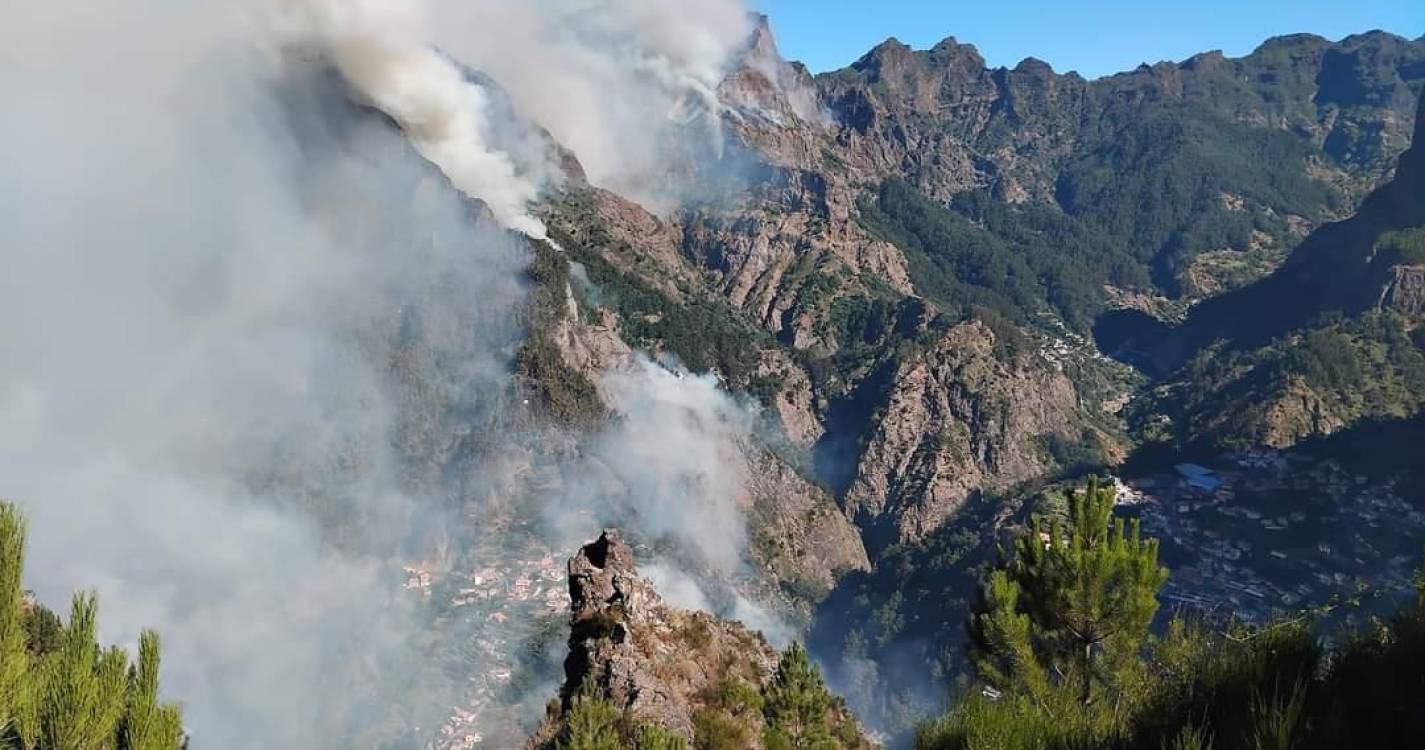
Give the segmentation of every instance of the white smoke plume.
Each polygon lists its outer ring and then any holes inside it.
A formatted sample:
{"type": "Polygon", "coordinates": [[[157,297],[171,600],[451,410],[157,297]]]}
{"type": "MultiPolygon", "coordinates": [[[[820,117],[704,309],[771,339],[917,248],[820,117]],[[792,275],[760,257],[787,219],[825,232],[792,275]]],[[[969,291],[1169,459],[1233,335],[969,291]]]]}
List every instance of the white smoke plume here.
{"type": "Polygon", "coordinates": [[[756,26],[744,1],[738,0],[431,0],[437,46],[496,78],[510,92],[519,109],[548,129],[557,140],[576,154],[592,182],[640,201],[657,211],[669,206],[670,153],[698,152],[715,161],[722,143],[716,90],[756,26]]]}
{"type": "MultiPolygon", "coordinates": [[[[462,441],[508,410],[509,361],[523,333],[512,316],[523,301],[524,243],[481,223],[455,190],[484,202],[502,225],[539,238],[544,230],[529,208],[554,175],[542,139],[453,60],[471,63],[505,83],[518,109],[541,120],[612,181],[647,173],[654,155],[638,137],[662,132],[687,93],[706,99],[746,18],[737,2],[469,3],[487,13],[464,44],[446,15],[431,24],[397,0],[285,0],[275,13],[269,3],[52,0],[5,11],[0,28],[0,86],[8,111],[0,121],[0,193],[6,197],[0,240],[0,495],[20,502],[33,518],[28,582],[44,603],[62,609],[71,590],[97,588],[104,639],[132,643],[141,627],[156,627],[165,639],[164,692],[183,703],[196,746],[222,748],[347,747],[352,734],[377,721],[428,733],[435,702],[411,644],[425,629],[395,588],[410,546],[445,530],[444,506],[478,493],[479,471],[458,464],[462,441]],[[399,125],[349,103],[352,94],[399,125]],[[509,35],[502,40],[489,18],[505,18],[509,35]]],[[[718,568],[735,568],[745,547],[741,465],[728,451],[747,431],[747,417],[713,382],[648,364],[607,384],[623,417],[582,451],[620,490],[617,501],[585,498],[580,508],[637,524],[644,533],[682,540],[718,568]]]]}
{"type": "MultiPolygon", "coordinates": [[[[33,519],[27,582],[43,602],[63,612],[72,589],[97,588],[104,639],[132,643],[139,627],[157,627],[165,641],[164,692],[183,703],[196,746],[220,748],[333,747],[368,720],[403,711],[421,684],[406,648],[417,623],[395,595],[402,546],[434,512],[437,502],[399,469],[401,437],[435,432],[415,424],[391,376],[407,350],[435,352],[420,388],[422,402],[477,412],[472,402],[507,381],[509,352],[521,333],[508,316],[522,301],[523,247],[503,232],[477,227],[472,211],[381,117],[353,108],[334,76],[255,53],[251,20],[234,5],[131,0],[101,4],[59,0],[8,13],[0,28],[0,86],[8,107],[0,126],[0,191],[7,207],[0,228],[0,316],[0,494],[21,503],[33,519]]],[[[396,724],[421,725],[419,704],[396,724]]]]}
{"type": "Polygon", "coordinates": [[[613,525],[633,532],[636,540],[652,545],[653,559],[640,567],[670,604],[733,619],[761,632],[777,647],[785,646],[794,636],[794,629],[778,614],[751,599],[737,584],[757,576],[750,568],[747,516],[752,504],[749,457],[758,428],[758,408],[728,394],[711,374],[692,374],[673,361],[657,362],[637,354],[630,361],[603,374],[601,386],[616,415],[604,429],[589,438],[579,458],[563,467],[568,491],[544,504],[544,514],[551,540],[560,548],[572,549],[594,537],[600,528],[613,525]]]}
{"type": "Polygon", "coordinates": [[[488,90],[469,80],[452,60],[467,64],[498,82],[522,115],[538,123],[578,157],[590,181],[637,199],[656,211],[672,208],[682,195],[694,191],[688,160],[715,162],[722,156],[723,138],[718,87],[755,29],[755,18],[742,0],[435,0],[279,0],[293,41],[317,49],[331,58],[358,94],[398,122],[420,152],[442,169],[460,191],[485,201],[502,224],[542,239],[545,228],[528,210],[543,189],[562,177],[544,150],[527,142],[517,149],[493,144],[488,90]]]}
{"type": "Polygon", "coordinates": [[[454,62],[433,49],[422,4],[400,0],[282,0],[286,24],[295,44],[312,46],[329,56],[359,97],[387,114],[398,123],[417,150],[445,173],[455,187],[468,196],[484,201],[500,223],[537,239],[545,238],[545,226],[528,211],[554,170],[542,162],[517,164],[514,155],[491,144],[490,94],[467,78],[454,62]]]}
{"type": "Polygon", "coordinates": [[[746,547],[745,520],[741,503],[745,495],[746,467],[739,449],[751,433],[753,417],[721,389],[714,377],[671,370],[640,357],[631,369],[607,373],[603,383],[619,416],[605,433],[595,438],[589,452],[592,459],[609,470],[626,491],[624,514],[651,536],[676,538],[705,562],[724,572],[735,570],[746,547]]]}

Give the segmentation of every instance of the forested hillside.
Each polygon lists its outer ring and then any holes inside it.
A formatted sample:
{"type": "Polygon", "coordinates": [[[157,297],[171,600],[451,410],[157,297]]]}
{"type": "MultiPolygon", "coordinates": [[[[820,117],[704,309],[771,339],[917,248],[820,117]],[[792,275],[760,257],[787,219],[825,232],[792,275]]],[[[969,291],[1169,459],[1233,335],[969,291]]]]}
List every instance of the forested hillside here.
{"type": "MultiPolygon", "coordinates": [[[[1425,145],[1416,145],[1403,155],[1393,179],[1367,196],[1356,215],[1323,228],[1307,237],[1282,267],[1262,281],[1198,305],[1181,328],[1167,333],[1157,345],[1159,361],[1169,362],[1188,351],[1189,360],[1177,374],[1167,379],[1167,397],[1159,401],[1175,421],[1178,440],[1216,445],[1265,445],[1284,447],[1366,421],[1406,420],[1419,412],[1425,392],[1425,352],[1422,328],[1421,267],[1417,244],[1425,222],[1425,145]]],[[[1425,102],[1422,98],[1416,130],[1417,143],[1425,143],[1425,102]]]]}

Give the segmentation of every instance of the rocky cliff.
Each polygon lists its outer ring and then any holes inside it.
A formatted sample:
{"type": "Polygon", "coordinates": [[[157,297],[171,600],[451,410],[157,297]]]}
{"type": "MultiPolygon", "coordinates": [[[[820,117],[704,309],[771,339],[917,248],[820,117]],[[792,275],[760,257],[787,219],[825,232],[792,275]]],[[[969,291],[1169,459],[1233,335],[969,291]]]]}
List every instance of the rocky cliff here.
{"type": "MultiPolygon", "coordinates": [[[[1103,376],[1109,365],[1080,336],[1101,312],[1131,300],[1165,320],[1204,316],[1243,290],[1308,269],[1312,278],[1346,277],[1335,267],[1286,260],[1295,248],[1341,247],[1343,216],[1396,216],[1416,205],[1404,186],[1416,173],[1412,151],[1389,183],[1410,131],[1415,97],[1425,79],[1425,43],[1373,32],[1333,43],[1310,35],[1272,39],[1243,59],[1210,53],[1091,81],[1029,58],[1012,69],[989,69],[974,48],[950,39],[922,52],[889,40],[845,70],[816,76],[781,58],[765,23],[755,33],[720,88],[726,157],[679,209],[657,212],[576,178],[541,210],[568,259],[572,312],[559,325],[562,361],[595,382],[635,347],[674,357],[757,401],[785,438],[743,451],[750,479],[743,503],[755,560],[778,586],[815,601],[840,580],[817,620],[882,616],[877,595],[856,610],[847,581],[867,581],[926,556],[958,571],[1001,509],[995,496],[1072,468],[1114,462],[1125,448],[1116,413],[1135,378],[1103,376]],[[889,180],[903,180],[922,200],[903,212],[899,234],[874,221],[889,180]]],[[[707,698],[719,680],[765,686],[776,657],[743,630],[662,605],[635,575],[593,565],[596,549],[581,554],[586,588],[635,603],[631,614],[612,604],[579,605],[565,689],[541,736],[546,742],[564,732],[585,681],[621,715],[664,724],[693,740],[718,711],[756,729],[764,719],[707,698]],[[725,655],[741,649],[749,660],[729,663],[725,655]]],[[[1276,351],[1268,364],[1224,356],[1225,370],[1195,393],[1224,395],[1219,404],[1191,403],[1181,424],[1226,431],[1230,420],[1268,417],[1240,435],[1278,445],[1337,428],[1412,389],[1407,362],[1383,361],[1380,330],[1349,329],[1276,351]],[[1380,388],[1352,403],[1279,370],[1309,352],[1356,351],[1380,388]],[[1262,390],[1280,371],[1287,388],[1262,390]]],[[[1361,305],[1407,319],[1416,308],[1420,274],[1414,263],[1373,265],[1361,305]]],[[[888,620],[871,654],[891,660],[913,637],[888,620]]],[[[964,598],[949,597],[925,610],[921,624],[961,621],[964,598]]],[[[1360,256],[1410,250],[1381,226],[1360,256]]],[[[1234,321],[1265,324],[1291,306],[1278,304],[1234,321]]],[[[1215,357],[1198,341],[1172,354],[1176,366],[1195,353],[1215,357]]],[[[862,628],[851,622],[834,647],[858,641],[862,628]]],[[[1313,377],[1341,373],[1328,362],[1313,377]]]]}
{"type": "MultiPolygon", "coordinates": [[[[935,290],[922,261],[867,225],[864,208],[884,179],[901,176],[941,204],[968,190],[999,204],[1040,206],[1033,221],[1012,213],[995,225],[980,212],[963,217],[1010,251],[1039,236],[1072,236],[1085,247],[1115,247],[1102,278],[1066,292],[1059,277],[1038,280],[1050,300],[1098,293],[1102,300],[1074,302],[1085,310],[1126,298],[1201,297],[1238,288],[1275,269],[1306,230],[1350,210],[1364,190],[1386,176],[1407,139],[1414,93],[1425,79],[1425,44],[1375,32],[1333,43],[1311,36],[1275,38],[1240,60],[1212,53],[1089,82],[1030,58],[1011,69],[988,69],[974,47],[949,39],[923,52],[889,40],[846,69],[818,76],[782,59],[764,20],[719,88],[727,143],[724,169],[703,175],[705,188],[678,210],[660,216],[578,178],[542,212],[583,276],[584,332],[677,356],[694,369],[713,369],[733,388],[757,395],[792,444],[841,464],[823,474],[862,533],[914,540],[936,527],[968,497],[1053,472],[1085,441],[1118,450],[1084,415],[1102,416],[1096,401],[1121,399],[1041,358],[1007,355],[978,313],[948,312],[924,299],[935,290]]],[[[599,346],[582,346],[569,325],[560,344],[576,367],[598,359],[599,346]]],[[[1406,273],[1392,281],[1389,305],[1411,306],[1413,277],[1406,273]]],[[[820,536],[843,538],[850,527],[833,530],[819,501],[820,536]]],[[[783,520],[778,528],[813,528],[776,510],[759,517],[783,520]]],[[[1042,310],[1024,309],[1028,327],[1038,327],[1042,310]]],[[[1057,338],[1061,329],[1050,323],[1035,336],[1057,338]]],[[[976,273],[948,265],[974,286],[976,273]]]]}
{"type": "Polygon", "coordinates": [[[972,495],[999,490],[1044,473],[1054,465],[1046,445],[1053,441],[1077,442],[1083,425],[1074,386],[1064,374],[1037,362],[1032,354],[1009,356],[997,352],[995,334],[981,322],[957,325],[927,351],[900,363],[891,379],[888,396],[874,422],[855,477],[845,495],[845,507],[863,528],[880,530],[879,540],[919,539],[938,527],[972,495]]]}
{"type": "Polygon", "coordinates": [[[926,51],[915,51],[894,39],[887,40],[846,69],[817,77],[818,89],[843,128],[836,137],[862,175],[908,174],[930,194],[946,198],[968,188],[988,188],[1007,200],[1054,200],[1062,162],[1079,149],[1101,147],[1105,137],[1122,136],[1128,117],[1152,116],[1168,108],[1193,119],[1203,116],[1296,134],[1341,163],[1353,184],[1369,185],[1408,143],[1425,44],[1374,31],[1334,43],[1308,34],[1270,39],[1247,57],[1232,59],[1211,51],[1178,63],[1145,64],[1133,71],[1089,81],[1072,72],[1060,75],[1044,62],[1029,57],[1013,68],[989,69],[975,48],[950,37],[926,51]]]}
{"type": "MultiPolygon", "coordinates": [[[[735,742],[716,746],[762,748],[766,734],[777,727],[776,694],[785,685],[788,665],[760,634],[739,624],[669,606],[635,568],[634,551],[615,530],[606,530],[598,539],[583,546],[567,565],[571,608],[569,653],[564,663],[565,678],[559,701],[551,702],[546,720],[530,741],[530,747],[555,747],[598,722],[614,741],[642,748],[639,738],[651,731],[669,733],[701,748],[715,742],[735,742]],[[594,718],[589,704],[597,705],[600,718],[594,718]]],[[[813,719],[828,731],[826,748],[869,748],[855,721],[838,701],[828,700],[813,719]]]]}

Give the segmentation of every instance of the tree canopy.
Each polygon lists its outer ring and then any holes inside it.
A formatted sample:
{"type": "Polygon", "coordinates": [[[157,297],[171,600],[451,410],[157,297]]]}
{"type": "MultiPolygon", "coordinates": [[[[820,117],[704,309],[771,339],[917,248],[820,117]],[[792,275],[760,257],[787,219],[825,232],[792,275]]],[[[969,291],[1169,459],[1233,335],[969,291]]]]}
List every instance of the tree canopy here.
{"type": "Polygon", "coordinates": [[[140,637],[138,662],[132,664],[123,648],[101,646],[96,639],[98,607],[94,593],[75,593],[67,625],[45,607],[30,600],[22,586],[27,524],[19,510],[10,503],[0,502],[0,728],[0,747],[21,750],[178,750],[186,745],[179,707],[159,699],[160,644],[157,633],[146,631],[140,637]]]}

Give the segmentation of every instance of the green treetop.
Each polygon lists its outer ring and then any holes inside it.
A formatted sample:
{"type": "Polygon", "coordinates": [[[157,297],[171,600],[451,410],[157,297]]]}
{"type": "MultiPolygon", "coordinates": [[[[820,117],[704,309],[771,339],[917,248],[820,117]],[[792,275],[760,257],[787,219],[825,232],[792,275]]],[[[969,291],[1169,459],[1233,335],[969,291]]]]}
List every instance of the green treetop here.
{"type": "Polygon", "coordinates": [[[831,705],[831,697],[816,666],[812,664],[804,647],[799,642],[794,642],[782,655],[774,681],[767,691],[764,713],[767,721],[766,744],[768,750],[824,750],[839,747],[832,737],[827,718],[831,705]]]}
{"type": "Polygon", "coordinates": [[[1142,672],[1141,653],[1149,638],[1149,627],[1158,606],[1156,595],[1169,575],[1158,563],[1158,542],[1140,537],[1138,523],[1112,517],[1115,491],[1091,478],[1084,492],[1067,491],[1068,511],[1067,528],[1057,520],[1036,519],[1006,565],[992,574],[985,588],[983,603],[971,625],[977,648],[973,656],[980,676],[999,690],[1014,691],[1047,703],[1072,689],[1079,704],[1090,705],[1106,690],[1117,702],[1142,672]]]}
{"type": "Polygon", "coordinates": [[[12,504],[0,502],[0,750],[179,750],[185,745],[180,712],[176,706],[159,702],[159,646],[157,634],[145,631],[140,637],[139,662],[131,666],[123,649],[101,647],[97,640],[97,601],[92,593],[75,594],[68,624],[62,624],[50,611],[28,600],[22,586],[26,526],[21,513],[12,504]]]}

